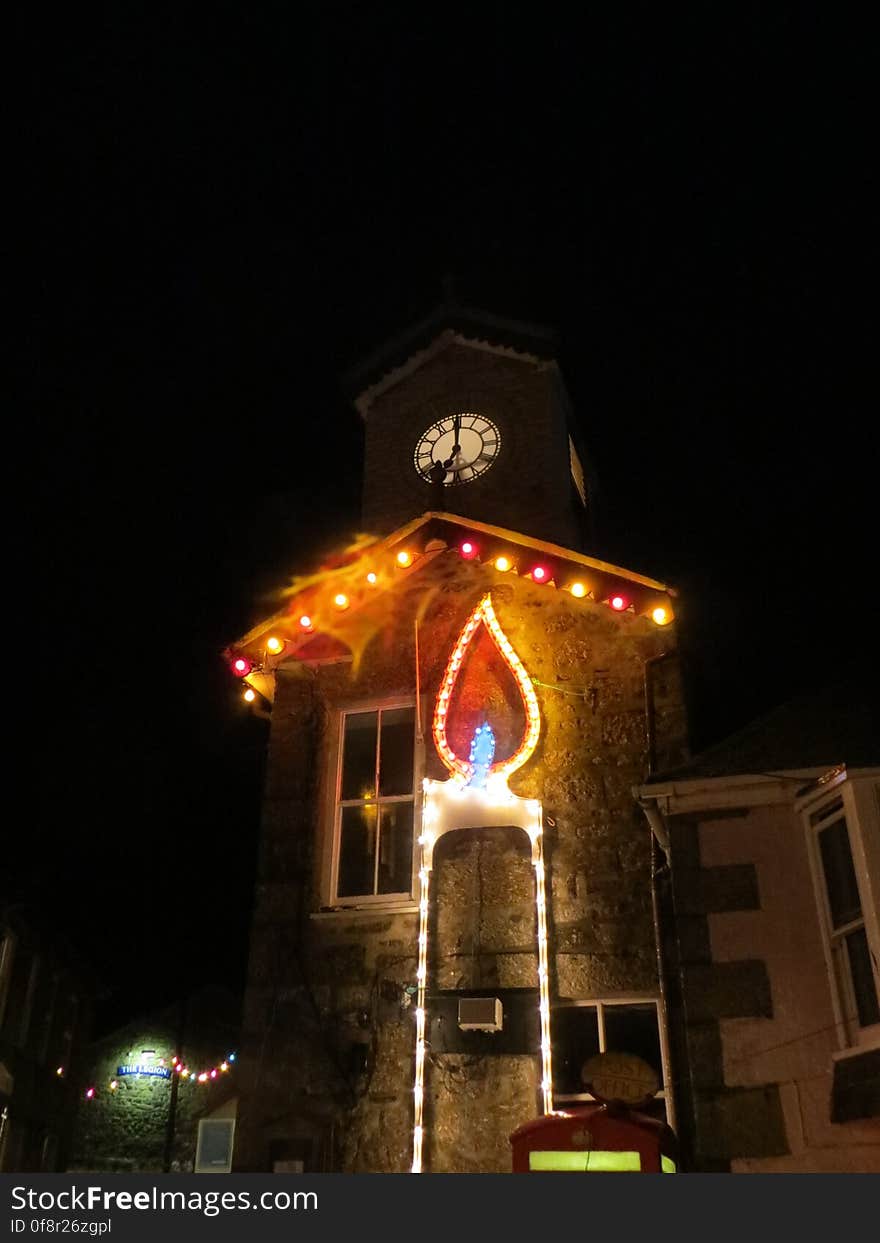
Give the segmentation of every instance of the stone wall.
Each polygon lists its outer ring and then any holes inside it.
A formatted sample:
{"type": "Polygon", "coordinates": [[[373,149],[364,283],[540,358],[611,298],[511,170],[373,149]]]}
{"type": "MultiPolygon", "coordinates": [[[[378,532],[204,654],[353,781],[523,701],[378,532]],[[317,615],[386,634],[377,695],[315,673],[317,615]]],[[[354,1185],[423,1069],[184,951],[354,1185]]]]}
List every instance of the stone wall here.
{"type": "MultiPolygon", "coordinates": [[[[646,775],[644,661],[674,647],[673,626],[660,631],[644,618],[614,614],[607,607],[441,552],[336,626],[353,659],[307,668],[290,661],[279,669],[274,703],[241,1064],[242,1102],[236,1151],[237,1169],[268,1169],[274,1144],[303,1144],[313,1168],[400,1172],[410,1168],[414,1034],[411,999],[416,969],[417,912],[322,911],[333,748],[341,708],[416,691],[414,626],[418,617],[422,707],[426,731],[424,774],[441,780],[447,776],[430,742],[429,719],[451,648],[471,610],[490,589],[499,621],[537,685],[543,725],[536,753],[510,780],[515,794],[544,800],[553,995],[578,999],[657,988],[649,877],[650,834],[630,792],[646,775]]],[[[437,851],[435,946],[428,989],[535,986],[534,893],[525,838],[508,829],[496,839],[464,830],[437,851]]],[[[428,1161],[433,1169],[477,1171],[509,1170],[508,1133],[537,1113],[538,1044],[499,1056],[449,1053],[431,1059],[427,1072],[428,1161]]],[[[521,707],[477,644],[462,673],[463,693],[450,718],[450,731],[466,737],[474,711],[489,703],[501,755],[521,729],[521,707]]],[[[675,662],[666,660],[656,716],[658,749],[669,759],[681,760],[684,720],[675,662]]]]}
{"type": "MultiPolygon", "coordinates": [[[[159,1172],[163,1167],[173,1081],[159,1077],[118,1075],[118,1066],[138,1064],[143,1049],[153,1050],[169,1064],[177,1046],[179,1013],[177,1006],[130,1024],[93,1043],[87,1051],[77,1083],[78,1104],[69,1169],[114,1172],[159,1172]],[[86,1099],[87,1089],[94,1088],[93,1099],[86,1099]]],[[[238,1088],[238,1072],[236,1066],[211,1084],[180,1083],[178,1087],[170,1172],[192,1173],[199,1121],[236,1095],[238,1088]]],[[[238,1018],[231,1001],[223,1004],[219,1022],[205,1026],[191,1020],[183,1048],[185,1065],[201,1070],[217,1066],[237,1045],[237,1032],[230,1029],[229,1020],[238,1018]]]]}

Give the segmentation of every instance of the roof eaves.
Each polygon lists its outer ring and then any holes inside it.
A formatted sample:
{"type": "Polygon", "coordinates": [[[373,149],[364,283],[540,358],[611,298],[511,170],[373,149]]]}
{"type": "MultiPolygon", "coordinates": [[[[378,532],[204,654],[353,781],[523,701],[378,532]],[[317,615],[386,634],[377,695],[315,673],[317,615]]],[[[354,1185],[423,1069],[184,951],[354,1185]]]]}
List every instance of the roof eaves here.
{"type": "MultiPolygon", "coordinates": [[[[619,578],[659,592],[675,595],[674,588],[651,578],[562,546],[515,531],[443,511],[427,511],[384,537],[363,545],[360,556],[394,548],[432,522],[439,522],[459,527],[465,532],[483,535],[535,551],[549,557],[558,558],[593,571],[619,578]]],[[[235,646],[245,647],[259,638],[269,627],[289,618],[289,605],[259,622],[237,641],[235,646]]],[[[312,575],[303,579],[298,588],[290,593],[291,599],[318,580],[319,575],[312,575]]],[[[420,569],[429,562],[421,556],[412,570],[420,569]]],[[[341,569],[349,569],[362,558],[358,557],[341,569]]]]}

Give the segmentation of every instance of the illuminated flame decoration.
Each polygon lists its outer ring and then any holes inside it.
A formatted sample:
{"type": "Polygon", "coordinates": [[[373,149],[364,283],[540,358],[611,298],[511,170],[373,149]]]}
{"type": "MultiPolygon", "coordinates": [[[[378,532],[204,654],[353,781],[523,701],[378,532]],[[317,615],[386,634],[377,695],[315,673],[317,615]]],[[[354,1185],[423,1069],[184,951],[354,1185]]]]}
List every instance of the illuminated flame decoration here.
{"type": "Polygon", "coordinates": [[[494,643],[513,675],[522,699],[526,720],[526,729],[520,745],[514,754],[507,759],[491,765],[488,774],[490,785],[504,781],[527,761],[533,752],[539,738],[541,721],[537,698],[530,678],[499,623],[492,604],[491,595],[486,594],[468,619],[459,636],[449,660],[438,695],[433,720],[433,736],[440,758],[455,779],[462,783],[468,782],[473,774],[473,763],[456,755],[449,743],[446,730],[447,715],[458,676],[468,648],[475,636],[480,624],[484,624],[494,643]]]}
{"type": "Polygon", "coordinates": [[[543,853],[543,817],[541,801],[517,797],[508,789],[507,777],[523,765],[535,749],[540,733],[541,720],[537,698],[530,678],[498,622],[488,593],[469,617],[451,654],[437,698],[433,723],[433,737],[440,756],[451,775],[449,781],[424,780],[420,839],[418,964],[416,978],[416,1029],[412,1173],[422,1173],[424,1136],[424,1077],[426,1053],[426,999],[429,929],[429,893],[434,847],[442,835],[455,829],[512,825],[522,828],[529,837],[535,880],[539,1003],[542,1071],[541,1088],[544,1114],[553,1112],[546,887],[543,853]],[[494,734],[488,721],[475,731],[469,761],[459,758],[448,743],[445,719],[465,653],[482,621],[514,676],[522,698],[526,716],[526,728],[519,748],[509,759],[493,764],[494,734]]]}
{"type": "Polygon", "coordinates": [[[472,767],[471,776],[468,784],[476,788],[484,788],[493,760],[495,749],[495,742],[494,733],[490,725],[486,722],[475,730],[471,745],[469,759],[472,767]]]}

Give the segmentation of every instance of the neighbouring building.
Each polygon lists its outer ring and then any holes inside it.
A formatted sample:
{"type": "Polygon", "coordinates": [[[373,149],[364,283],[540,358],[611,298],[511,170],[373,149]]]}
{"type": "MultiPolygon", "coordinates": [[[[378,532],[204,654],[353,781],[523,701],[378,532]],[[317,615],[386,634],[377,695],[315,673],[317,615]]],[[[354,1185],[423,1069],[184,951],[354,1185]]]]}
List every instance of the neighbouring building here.
{"type": "Polygon", "coordinates": [[[56,1172],[65,1169],[76,1107],[75,1082],[84,1043],[88,1037],[96,985],[93,974],[76,956],[62,937],[24,905],[9,905],[0,910],[0,1171],[56,1172]]]}
{"type": "Polygon", "coordinates": [[[230,662],[263,712],[271,704],[268,769],[244,1022],[235,1169],[481,1172],[511,1169],[510,1132],[548,1108],[586,1097],[579,1067],[597,1050],[635,1052],[654,1065],[663,1087],[654,1109],[674,1122],[676,1102],[658,970],[651,890],[653,836],[631,792],[649,772],[648,755],[667,768],[686,758],[673,593],[664,584],[583,552],[590,525],[590,471],[547,332],[456,309],[434,317],[369,361],[355,402],[365,421],[365,536],[323,571],[293,585],[285,606],[230,649],[230,662]]]}
{"type": "Polygon", "coordinates": [[[695,1168],[730,1168],[736,1171],[880,1172],[880,726],[876,703],[866,681],[842,680],[781,707],[687,764],[652,778],[637,792],[670,853],[661,881],[665,958],[677,1059],[686,1076],[677,1093],[695,1168]]]}
{"type": "Polygon", "coordinates": [[[237,1049],[239,1034],[240,1001],[222,989],[204,988],[183,1001],[136,1018],[95,1041],[84,1050],[76,1085],[78,1108],[67,1169],[103,1173],[229,1173],[237,1110],[238,1076],[237,1049]]]}

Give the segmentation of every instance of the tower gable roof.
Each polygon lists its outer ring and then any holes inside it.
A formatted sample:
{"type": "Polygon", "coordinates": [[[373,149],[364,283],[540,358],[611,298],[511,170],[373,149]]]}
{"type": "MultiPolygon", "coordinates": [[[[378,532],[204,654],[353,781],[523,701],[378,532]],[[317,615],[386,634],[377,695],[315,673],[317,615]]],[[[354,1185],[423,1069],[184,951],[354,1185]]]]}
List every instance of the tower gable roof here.
{"type": "Polygon", "coordinates": [[[457,344],[534,364],[552,364],[557,350],[557,336],[552,328],[497,316],[491,313],[446,302],[396,336],[388,340],[354,366],[344,377],[345,386],[355,394],[354,403],[362,417],[366,418],[370,407],[378,397],[453,344],[457,344]]]}

